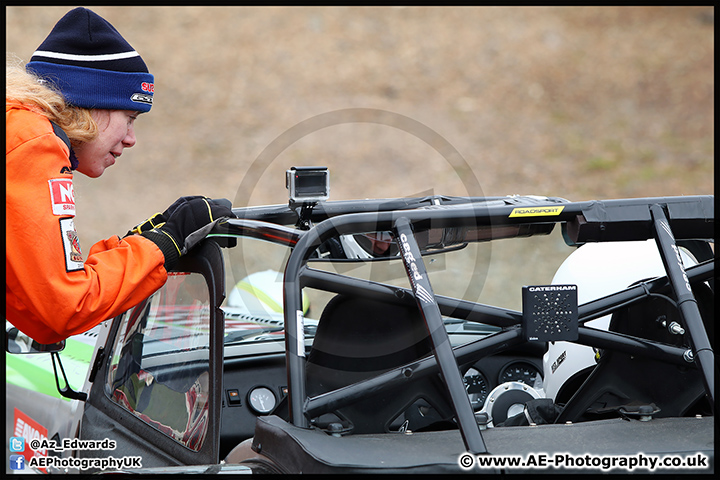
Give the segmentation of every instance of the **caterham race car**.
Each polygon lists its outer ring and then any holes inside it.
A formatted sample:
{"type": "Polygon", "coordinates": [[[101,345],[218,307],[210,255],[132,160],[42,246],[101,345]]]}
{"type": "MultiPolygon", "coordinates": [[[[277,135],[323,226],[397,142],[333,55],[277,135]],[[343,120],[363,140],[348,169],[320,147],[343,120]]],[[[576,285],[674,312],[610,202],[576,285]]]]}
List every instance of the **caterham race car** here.
{"type": "MultiPolygon", "coordinates": [[[[64,353],[33,353],[52,357],[68,410],[64,428],[44,426],[47,433],[29,440],[25,466],[49,472],[242,473],[692,473],[714,473],[714,197],[708,196],[660,197],[577,202],[542,196],[397,198],[355,201],[329,201],[325,168],[295,168],[288,171],[289,204],[233,208],[237,218],[220,223],[171,273],[164,287],[132,309],[99,325],[83,388],[71,388],[61,367],[64,353]]],[[[8,335],[8,348],[20,335],[8,335]]]]}

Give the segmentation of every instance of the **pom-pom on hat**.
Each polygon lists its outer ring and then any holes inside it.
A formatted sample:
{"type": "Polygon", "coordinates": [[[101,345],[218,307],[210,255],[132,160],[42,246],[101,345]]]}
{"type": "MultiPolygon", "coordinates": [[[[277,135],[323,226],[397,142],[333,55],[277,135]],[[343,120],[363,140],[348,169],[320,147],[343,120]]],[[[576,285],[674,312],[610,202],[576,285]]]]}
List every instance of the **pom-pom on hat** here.
{"type": "Polygon", "coordinates": [[[31,72],[54,85],[63,95],[68,103],[82,108],[127,110],[147,112],[151,109],[154,90],[154,77],[149,73],[146,65],[140,56],[111,24],[91,10],[79,7],[72,10],[59,20],[51,32],[34,53],[26,67],[31,72]]]}

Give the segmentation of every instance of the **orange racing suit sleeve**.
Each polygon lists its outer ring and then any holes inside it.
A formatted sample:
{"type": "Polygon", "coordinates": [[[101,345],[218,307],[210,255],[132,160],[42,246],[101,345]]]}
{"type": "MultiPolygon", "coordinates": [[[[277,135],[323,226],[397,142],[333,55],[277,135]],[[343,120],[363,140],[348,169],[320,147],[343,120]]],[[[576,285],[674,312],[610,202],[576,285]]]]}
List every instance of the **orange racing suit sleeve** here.
{"type": "Polygon", "coordinates": [[[52,125],[45,117],[13,102],[6,102],[6,319],[24,333],[41,343],[53,343],[88,330],[103,321],[113,317],[132,307],[161,287],[167,279],[163,254],[153,242],[138,235],[132,235],[122,239],[116,236],[93,244],[85,260],[74,224],[75,205],[68,146],[54,133],[52,125]]]}

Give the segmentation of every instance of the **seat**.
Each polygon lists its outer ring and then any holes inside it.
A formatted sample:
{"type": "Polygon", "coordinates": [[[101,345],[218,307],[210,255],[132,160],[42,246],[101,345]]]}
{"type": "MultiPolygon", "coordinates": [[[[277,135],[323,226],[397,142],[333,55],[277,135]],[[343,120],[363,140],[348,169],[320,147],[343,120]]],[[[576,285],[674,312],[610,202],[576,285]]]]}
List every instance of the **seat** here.
{"type": "MultiPolygon", "coordinates": [[[[711,413],[700,371],[690,365],[673,365],[647,357],[616,351],[605,350],[601,352],[598,364],[567,403],[563,411],[557,419],[557,423],[584,421],[622,414],[640,415],[639,408],[652,413],[656,417],[675,417],[711,413]]],[[[666,297],[654,296],[647,300],[614,313],[609,324],[609,331],[652,340],[679,347],[686,348],[690,345],[688,333],[680,335],[670,333],[666,326],[672,322],[682,323],[677,306],[666,297]]],[[[711,343],[714,337],[714,293],[707,284],[693,285],[693,291],[711,343]]]]}
{"type": "MultiPolygon", "coordinates": [[[[327,304],[320,318],[312,348],[308,356],[306,367],[307,395],[314,396],[352,384],[432,354],[432,346],[425,323],[416,307],[342,295],[338,295],[327,304]]],[[[438,374],[423,378],[413,379],[402,385],[389,388],[313,420],[314,425],[325,428],[332,423],[341,423],[343,431],[355,433],[383,433],[403,429],[418,430],[449,421],[453,414],[446,388],[438,374]]]]}

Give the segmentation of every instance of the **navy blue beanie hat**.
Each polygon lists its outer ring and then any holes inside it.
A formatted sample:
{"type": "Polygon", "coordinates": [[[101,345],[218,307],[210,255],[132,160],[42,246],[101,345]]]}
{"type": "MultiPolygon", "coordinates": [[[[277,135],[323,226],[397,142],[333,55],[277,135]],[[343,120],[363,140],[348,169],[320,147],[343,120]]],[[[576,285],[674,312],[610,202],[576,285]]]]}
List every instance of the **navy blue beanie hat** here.
{"type": "Polygon", "coordinates": [[[75,8],[60,19],[48,36],[34,53],[26,67],[30,72],[51,83],[62,93],[68,103],[81,108],[96,109],[127,110],[147,112],[151,109],[154,90],[154,77],[149,73],[146,65],[140,56],[110,23],[92,11],[84,8],[75,8]]]}

